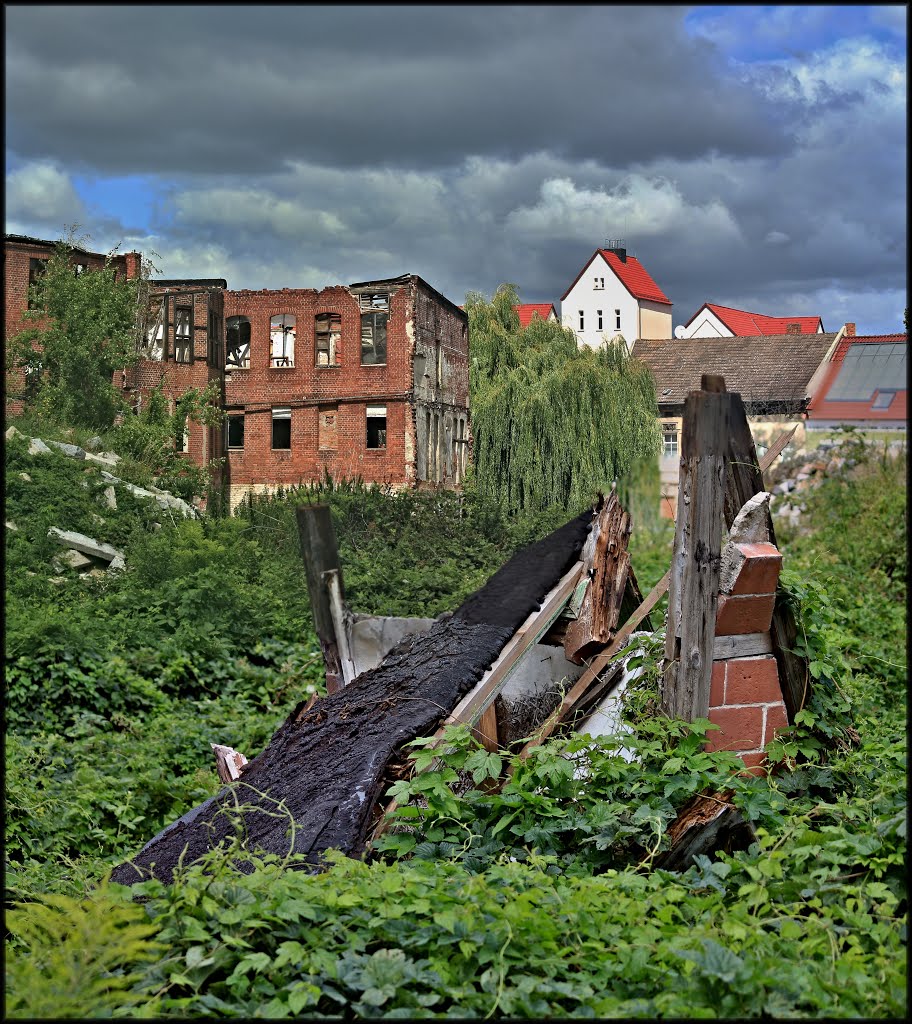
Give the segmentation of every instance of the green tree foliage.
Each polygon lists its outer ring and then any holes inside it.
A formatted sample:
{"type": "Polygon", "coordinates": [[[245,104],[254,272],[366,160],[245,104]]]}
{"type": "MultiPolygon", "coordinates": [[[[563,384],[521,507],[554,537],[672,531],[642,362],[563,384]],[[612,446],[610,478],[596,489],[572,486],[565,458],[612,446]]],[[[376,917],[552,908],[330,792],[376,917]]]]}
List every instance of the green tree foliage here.
{"type": "Polygon", "coordinates": [[[628,470],[635,459],[658,455],[657,409],[651,375],[618,343],[608,343],[598,351],[579,347],[572,332],[555,323],[535,318],[527,328],[521,330],[514,306],[518,301],[515,285],[501,285],[490,302],[476,292],[465,298],[470,330],[470,374],[475,472],[480,492],[501,501],[510,512],[539,510],[555,504],[579,508],[628,470]]]}
{"type": "Polygon", "coordinates": [[[7,356],[7,367],[24,369],[26,384],[24,398],[27,405],[58,421],[92,427],[108,427],[123,404],[112,380],[114,372],[136,361],[137,313],[144,298],[145,277],[132,280],[117,279],[110,255],[103,269],[76,274],[76,242],[72,233],[58,243],[31,295],[35,307],[24,315],[35,324],[12,339],[7,356]]]}

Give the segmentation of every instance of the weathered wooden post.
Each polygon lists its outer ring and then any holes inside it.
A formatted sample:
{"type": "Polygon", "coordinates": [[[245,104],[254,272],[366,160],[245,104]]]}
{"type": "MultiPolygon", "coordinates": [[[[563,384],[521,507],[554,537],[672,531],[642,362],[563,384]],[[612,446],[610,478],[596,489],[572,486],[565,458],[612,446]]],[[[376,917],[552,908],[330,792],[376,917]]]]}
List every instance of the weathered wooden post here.
{"type": "Polygon", "coordinates": [[[723,376],[706,374],[701,379],[701,390],[688,393],[683,416],[678,509],[670,581],[665,663],[662,691],[662,710],[670,716],[691,721],[708,716],[718,594],[724,504],[729,445],[731,397],[726,391],[723,376]]]}
{"type": "Polygon", "coordinates": [[[329,582],[331,578],[337,586],[339,600],[344,596],[338,552],[329,506],[321,504],[297,507],[296,512],[301,551],[304,562],[315,631],[320,643],[326,669],[327,690],[332,694],[344,686],[342,650],[346,638],[339,636],[334,619],[329,582]]]}

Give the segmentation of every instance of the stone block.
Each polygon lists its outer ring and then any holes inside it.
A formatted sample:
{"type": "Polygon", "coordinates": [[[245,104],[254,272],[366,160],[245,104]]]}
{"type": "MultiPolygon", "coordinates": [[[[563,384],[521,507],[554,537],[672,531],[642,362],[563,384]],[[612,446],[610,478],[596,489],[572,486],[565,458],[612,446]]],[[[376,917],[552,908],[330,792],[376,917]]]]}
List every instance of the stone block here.
{"type": "Polygon", "coordinates": [[[727,668],[725,696],[725,705],[767,704],[782,701],[776,659],[772,656],[761,657],[732,659],[726,662],[727,668]]]}
{"type": "Polygon", "coordinates": [[[102,493],[106,507],[112,510],[116,510],[117,506],[116,493],[113,485],[108,485],[102,493]]]}
{"type": "Polygon", "coordinates": [[[77,571],[85,569],[91,568],[94,564],[92,559],[76,549],[69,549],[59,555],[55,556],[54,562],[55,566],[66,566],[77,571]]]}
{"type": "Polygon", "coordinates": [[[19,478],[26,482],[32,482],[32,479],[28,473],[24,472],[19,472],[19,478]]]}
{"type": "Polygon", "coordinates": [[[6,431],[5,436],[7,441],[11,440],[17,437],[25,437],[15,426],[10,426],[6,431]]]}
{"type": "Polygon", "coordinates": [[[64,531],[52,526],[48,532],[47,536],[55,540],[63,546],[74,549],[95,558],[108,562],[118,558],[123,560],[125,554],[114,547],[73,531],[64,531]]]}
{"type": "Polygon", "coordinates": [[[54,440],[46,442],[59,450],[69,457],[80,459],[85,459],[86,453],[82,448],[76,445],[54,440]]]}
{"type": "Polygon", "coordinates": [[[28,454],[32,455],[45,454],[49,454],[51,450],[40,438],[31,438],[29,443],[28,454]]]}
{"type": "Polygon", "coordinates": [[[770,628],[775,597],[770,595],[731,596],[721,595],[718,603],[715,633],[717,636],[767,632],[770,628]]]}
{"type": "Polygon", "coordinates": [[[85,460],[91,462],[111,468],[116,468],[118,460],[107,453],[102,453],[96,454],[89,452],[85,452],[85,460]]]}

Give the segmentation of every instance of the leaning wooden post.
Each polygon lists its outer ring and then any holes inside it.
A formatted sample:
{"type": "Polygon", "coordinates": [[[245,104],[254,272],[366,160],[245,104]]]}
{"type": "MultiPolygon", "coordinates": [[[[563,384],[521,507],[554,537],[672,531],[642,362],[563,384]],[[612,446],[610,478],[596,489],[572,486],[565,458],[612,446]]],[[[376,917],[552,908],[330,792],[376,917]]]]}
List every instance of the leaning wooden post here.
{"type": "Polygon", "coordinates": [[[314,626],[321,647],[326,669],[327,688],[329,693],[339,691],[344,683],[340,655],[340,645],[333,619],[331,599],[324,572],[335,571],[341,589],[341,571],[330,509],[327,505],[298,506],[296,513],[301,551],[304,561],[314,626]]]}
{"type": "Polygon", "coordinates": [[[687,394],[682,427],[682,450],[679,475],[679,500],[670,581],[665,663],[662,691],[662,708],[667,715],[691,721],[708,716],[719,579],[725,486],[729,444],[730,399],[722,376],[702,375],[701,390],[687,394]]]}

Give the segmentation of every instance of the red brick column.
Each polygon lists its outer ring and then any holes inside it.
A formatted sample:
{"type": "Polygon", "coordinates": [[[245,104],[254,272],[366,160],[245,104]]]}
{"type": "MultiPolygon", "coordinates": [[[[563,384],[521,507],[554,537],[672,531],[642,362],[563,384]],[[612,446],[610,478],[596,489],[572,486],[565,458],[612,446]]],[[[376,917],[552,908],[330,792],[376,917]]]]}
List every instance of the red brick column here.
{"type": "MultiPolygon", "coordinates": [[[[765,747],[788,722],[779,681],[776,661],[771,653],[714,660],[711,683],[709,720],[721,728],[709,734],[706,750],[726,749],[736,752],[749,771],[760,772],[766,769],[765,747]]],[[[742,562],[729,593],[720,595],[717,612],[716,637],[749,637],[752,644],[769,649],[768,639],[776,587],[782,559],[775,546],[768,543],[735,544],[735,553],[742,562]]]]}

